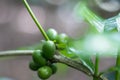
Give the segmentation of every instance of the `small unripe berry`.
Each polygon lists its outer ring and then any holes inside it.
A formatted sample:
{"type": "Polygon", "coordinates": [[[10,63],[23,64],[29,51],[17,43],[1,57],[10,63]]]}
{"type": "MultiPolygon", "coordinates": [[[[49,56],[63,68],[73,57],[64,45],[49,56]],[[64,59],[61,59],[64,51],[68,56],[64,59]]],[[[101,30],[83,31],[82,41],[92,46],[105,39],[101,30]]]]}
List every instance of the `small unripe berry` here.
{"type": "Polygon", "coordinates": [[[35,63],[32,61],[29,63],[29,68],[34,71],[37,71],[38,70],[40,66],[35,63]]]}
{"type": "Polygon", "coordinates": [[[68,41],[68,36],[64,33],[63,33],[57,36],[57,43],[60,44],[66,44],[68,41]]]}
{"type": "Polygon", "coordinates": [[[53,41],[56,40],[58,34],[55,29],[50,28],[51,29],[48,29],[47,33],[46,31],[48,38],[49,36],[49,39],[53,41]]]}
{"type": "Polygon", "coordinates": [[[57,72],[57,68],[55,64],[50,64],[52,65],[49,65],[52,70],[52,74],[55,74],[57,72]]]}
{"type": "Polygon", "coordinates": [[[42,49],[43,53],[42,51],[42,55],[46,58],[49,59],[53,58],[53,57],[55,53],[56,47],[53,41],[46,41],[43,46],[42,49]]]}
{"type": "Polygon", "coordinates": [[[39,78],[44,79],[48,79],[52,74],[52,69],[48,66],[44,66],[38,69],[38,74],[39,78]]]}
{"type": "Polygon", "coordinates": [[[32,55],[33,61],[38,65],[42,66],[46,65],[47,61],[46,60],[42,55],[42,52],[40,51],[34,51],[34,53],[32,55]]]}

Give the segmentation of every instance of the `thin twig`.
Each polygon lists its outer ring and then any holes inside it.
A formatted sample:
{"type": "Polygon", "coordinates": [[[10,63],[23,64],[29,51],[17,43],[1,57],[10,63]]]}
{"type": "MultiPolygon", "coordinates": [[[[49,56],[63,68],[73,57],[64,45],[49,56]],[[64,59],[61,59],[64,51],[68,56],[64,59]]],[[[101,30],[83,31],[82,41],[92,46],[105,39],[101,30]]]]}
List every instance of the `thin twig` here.
{"type": "MultiPolygon", "coordinates": [[[[54,61],[65,64],[74,68],[85,73],[86,74],[90,76],[94,73],[92,72],[79,61],[80,62],[76,61],[75,61],[62,55],[55,53],[58,55],[54,55],[53,61],[54,61]]],[[[7,51],[1,51],[0,53],[0,57],[13,56],[26,56],[33,55],[31,54],[35,51],[33,50],[11,50],[7,51]]]]}
{"type": "MultiPolygon", "coordinates": [[[[96,54],[95,63],[95,70],[94,75],[97,76],[98,76],[99,70],[99,55],[96,54]]],[[[94,80],[98,80],[95,76],[93,79],[94,80]]]]}
{"type": "MultiPolygon", "coordinates": [[[[56,53],[54,56],[53,61],[65,64],[75,69],[83,72],[87,75],[92,77],[93,76],[93,72],[91,71],[86,67],[79,61],[76,61],[66,57],[60,54],[56,53]]],[[[14,56],[29,56],[33,54],[34,50],[10,50],[8,51],[0,51],[0,57],[14,56]]],[[[106,80],[104,76],[101,77],[100,75],[98,78],[98,80],[106,80]]]]}
{"type": "MultiPolygon", "coordinates": [[[[120,66],[120,49],[119,49],[116,60],[116,67],[120,66]]],[[[116,73],[115,80],[120,80],[120,70],[117,70],[116,73]]]]}
{"type": "Polygon", "coordinates": [[[84,65],[83,64],[81,61],[76,61],[71,59],[59,54],[60,55],[55,55],[54,58],[56,61],[57,62],[59,62],[67,65],[71,67],[80,71],[81,71],[89,76],[92,76],[93,74],[93,72],[88,68],[84,65]]]}
{"type": "Polygon", "coordinates": [[[50,40],[49,39],[43,28],[37,19],[29,5],[27,1],[28,0],[23,0],[23,2],[27,10],[35,23],[42,34],[46,40],[50,40]]]}
{"type": "Polygon", "coordinates": [[[0,57],[11,56],[25,56],[30,55],[35,51],[33,50],[10,50],[6,51],[0,51],[0,57]]]}

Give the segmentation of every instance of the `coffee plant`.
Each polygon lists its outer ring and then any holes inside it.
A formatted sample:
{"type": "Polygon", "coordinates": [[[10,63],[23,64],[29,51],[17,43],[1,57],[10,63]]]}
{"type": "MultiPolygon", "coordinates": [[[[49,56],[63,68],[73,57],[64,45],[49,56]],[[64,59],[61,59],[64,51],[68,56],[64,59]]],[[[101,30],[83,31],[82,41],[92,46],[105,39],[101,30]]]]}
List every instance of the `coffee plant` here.
{"type": "Polygon", "coordinates": [[[77,17],[81,17],[86,21],[90,24],[88,25],[93,29],[91,29],[89,34],[85,36],[84,35],[84,39],[74,39],[70,38],[67,34],[63,33],[58,33],[55,29],[49,28],[46,32],[41,25],[38,21],[27,2],[27,0],[23,0],[23,2],[26,8],[31,16],[33,20],[45,39],[44,39],[39,45],[43,46],[36,49],[30,50],[19,50],[5,51],[1,51],[0,54],[1,57],[8,56],[13,56],[28,55],[32,56],[32,61],[29,62],[29,67],[32,71],[36,71],[39,78],[43,80],[48,79],[54,74],[56,73],[58,68],[57,69],[56,63],[62,63],[67,65],[77,70],[82,72],[88,76],[93,78],[93,80],[112,80],[107,77],[111,75],[107,73],[111,73],[115,76],[111,79],[114,80],[120,80],[120,35],[119,30],[120,32],[120,14],[118,14],[118,15],[108,19],[104,19],[100,17],[94,13],[87,7],[87,3],[85,1],[78,3],[75,7],[74,11],[77,16],[77,17]],[[116,58],[116,65],[114,66],[112,66],[107,69],[103,71],[99,71],[100,64],[99,66],[100,57],[107,57],[107,56],[116,58]],[[92,59],[94,56],[95,60],[92,59]]]}

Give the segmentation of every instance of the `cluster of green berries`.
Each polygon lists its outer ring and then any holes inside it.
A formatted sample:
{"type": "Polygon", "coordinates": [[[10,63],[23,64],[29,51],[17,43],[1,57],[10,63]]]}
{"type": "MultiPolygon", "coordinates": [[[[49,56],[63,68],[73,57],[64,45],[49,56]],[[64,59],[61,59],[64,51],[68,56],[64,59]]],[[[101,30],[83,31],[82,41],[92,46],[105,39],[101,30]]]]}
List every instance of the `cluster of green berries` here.
{"type": "Polygon", "coordinates": [[[52,74],[56,73],[57,69],[56,65],[55,64],[50,62],[50,59],[52,59],[55,53],[56,48],[54,42],[52,41],[45,41],[41,51],[39,50],[35,50],[33,54],[32,55],[33,62],[32,60],[29,64],[29,68],[34,71],[37,71],[38,77],[42,79],[48,79],[52,74]]]}
{"type": "Polygon", "coordinates": [[[48,38],[58,44],[67,44],[68,40],[68,36],[64,33],[58,34],[57,31],[51,28],[50,29],[49,28],[47,32],[46,32],[48,37],[50,37],[48,38]]]}
{"type": "Polygon", "coordinates": [[[34,71],[37,71],[37,73],[39,77],[39,78],[44,79],[48,79],[51,75],[56,73],[57,69],[56,65],[54,65],[56,64],[50,61],[53,59],[53,58],[55,54],[56,48],[56,44],[66,44],[67,42],[68,36],[66,34],[62,34],[58,35],[59,34],[55,31],[57,30],[51,29],[49,29],[46,33],[50,40],[44,42],[43,47],[42,45],[42,50],[35,50],[33,54],[32,55],[32,59],[33,59],[29,64],[29,68],[34,71]]]}

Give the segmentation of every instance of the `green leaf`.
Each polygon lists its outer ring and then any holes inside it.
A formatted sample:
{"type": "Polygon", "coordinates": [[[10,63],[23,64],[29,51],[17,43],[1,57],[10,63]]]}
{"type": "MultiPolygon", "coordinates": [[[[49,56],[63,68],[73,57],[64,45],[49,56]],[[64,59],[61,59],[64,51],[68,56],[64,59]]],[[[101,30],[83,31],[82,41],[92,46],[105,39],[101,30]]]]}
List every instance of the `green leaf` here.
{"type": "Polygon", "coordinates": [[[96,55],[96,53],[100,55],[101,56],[105,57],[105,56],[109,57],[107,56],[115,56],[117,52],[118,44],[117,42],[116,44],[116,40],[112,40],[112,36],[111,35],[113,34],[91,34],[87,36],[86,37],[83,43],[84,49],[83,47],[84,51],[85,51],[90,55],[96,55]]]}
{"type": "Polygon", "coordinates": [[[89,54],[90,55],[94,55],[92,56],[96,55],[96,53],[103,57],[116,57],[118,50],[118,49],[120,46],[119,42],[120,44],[120,32],[115,32],[117,33],[110,33],[96,34],[90,34],[85,37],[87,38],[84,38],[83,45],[83,47],[84,45],[83,50],[89,54]]]}
{"type": "Polygon", "coordinates": [[[78,41],[79,40],[71,40],[65,49],[59,51],[63,54],[63,55],[70,58],[74,60],[81,61],[83,65],[87,67],[87,68],[91,70],[91,72],[94,72],[94,65],[91,59],[91,56],[87,54],[83,51],[82,51],[80,47],[82,42],[82,40],[78,41]],[[77,43],[77,44],[76,45],[76,43],[77,43]]]}
{"type": "Polygon", "coordinates": [[[94,72],[94,65],[90,55],[86,54],[85,52],[81,50],[77,50],[73,48],[70,48],[70,51],[76,55],[78,57],[74,60],[80,60],[83,64],[84,65],[88,68],[93,72],[94,72]]]}
{"type": "Polygon", "coordinates": [[[119,14],[116,16],[109,18],[105,20],[106,19],[103,19],[94,13],[92,13],[94,12],[87,7],[87,4],[84,0],[83,2],[78,3],[75,8],[75,12],[78,17],[81,17],[85,20],[90,23],[90,25],[95,27],[96,28],[98,32],[116,32],[120,31],[120,14],[119,14]]]}
{"type": "Polygon", "coordinates": [[[96,28],[98,32],[103,32],[104,28],[104,24],[103,20],[105,19],[103,19],[94,13],[88,8],[86,3],[84,2],[80,2],[76,5],[75,10],[75,12],[78,17],[81,17],[85,20],[90,23],[90,25],[96,28]]]}
{"type": "Polygon", "coordinates": [[[111,18],[106,19],[104,22],[104,31],[107,32],[116,32],[120,31],[120,14],[111,18]]]}
{"type": "Polygon", "coordinates": [[[75,49],[73,50],[77,49],[75,50],[81,50],[82,49],[82,45],[81,45],[83,41],[81,40],[83,39],[77,40],[70,39],[68,43],[68,44],[65,45],[64,43],[64,48],[58,51],[62,52],[61,53],[67,57],[69,57],[73,59],[79,58],[78,57],[76,54],[78,53],[74,53],[72,50],[74,47],[75,49]],[[78,48],[78,46],[79,46],[79,47],[78,48]]]}

